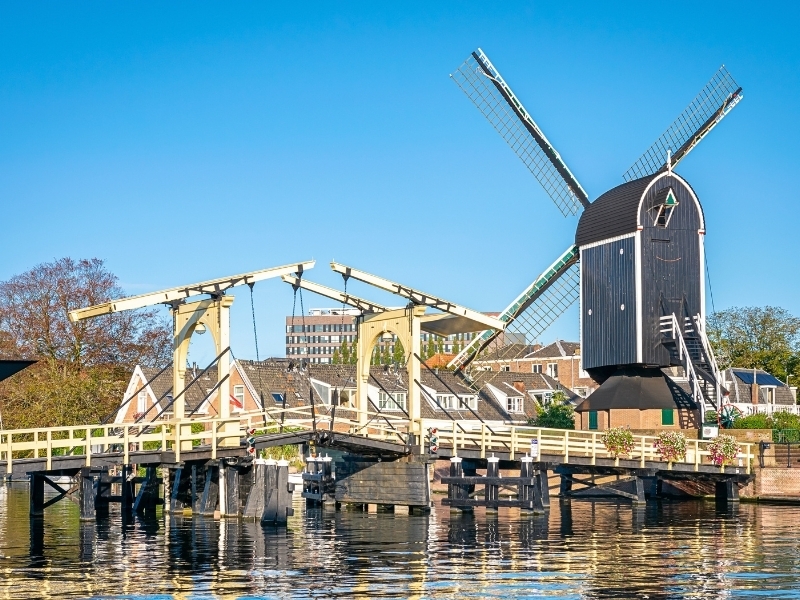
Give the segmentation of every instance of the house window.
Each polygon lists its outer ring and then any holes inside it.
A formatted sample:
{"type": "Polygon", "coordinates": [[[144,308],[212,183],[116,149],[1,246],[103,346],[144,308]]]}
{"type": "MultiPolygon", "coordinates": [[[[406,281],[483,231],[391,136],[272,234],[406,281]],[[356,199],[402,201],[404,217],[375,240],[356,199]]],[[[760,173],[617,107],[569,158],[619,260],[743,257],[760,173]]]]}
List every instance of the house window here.
{"type": "Polygon", "coordinates": [[[670,426],[674,425],[674,409],[662,409],[661,425],[670,426]]]}
{"type": "Polygon", "coordinates": [[[244,385],[234,385],[233,388],[232,399],[231,403],[233,406],[234,410],[242,410],[244,407],[244,385]]]}
{"type": "Polygon", "coordinates": [[[505,372],[509,372],[510,370],[510,366],[508,365],[502,365],[501,367],[501,371],[505,372]]]}
{"type": "Polygon", "coordinates": [[[519,413],[523,412],[523,397],[507,397],[506,408],[509,413],[519,413]]]}
{"type": "Polygon", "coordinates": [[[774,404],[775,400],[775,387],[764,387],[765,399],[767,404],[774,404]]]}
{"type": "Polygon", "coordinates": [[[455,397],[452,395],[437,395],[436,397],[439,405],[444,409],[456,409],[455,397]]]}
{"type": "Polygon", "coordinates": [[[557,379],[558,377],[558,364],[556,363],[548,363],[547,366],[547,375],[551,377],[552,378],[557,379]]]}
{"type": "Polygon", "coordinates": [[[459,403],[461,408],[468,408],[473,410],[477,410],[477,396],[460,396],[460,401],[459,403]]]}
{"type": "Polygon", "coordinates": [[[598,414],[596,410],[590,410],[589,413],[589,427],[588,425],[589,430],[598,430],[598,414]]]}
{"type": "Polygon", "coordinates": [[[284,402],[284,395],[279,393],[273,393],[271,394],[274,400],[277,404],[283,404],[284,402]]]}
{"type": "Polygon", "coordinates": [[[532,364],[532,373],[536,373],[541,374],[542,372],[542,365],[537,363],[538,364],[532,364]]]}
{"type": "Polygon", "coordinates": [[[575,393],[584,398],[587,397],[588,392],[588,388],[584,387],[575,387],[574,389],[575,393]]]}
{"type": "Polygon", "coordinates": [[[146,407],[147,391],[143,390],[138,393],[137,398],[137,413],[143,413],[146,411],[146,407]]]}
{"type": "Polygon", "coordinates": [[[381,391],[379,394],[379,409],[392,411],[399,410],[406,410],[406,393],[400,392],[393,393],[391,395],[381,391]]]}

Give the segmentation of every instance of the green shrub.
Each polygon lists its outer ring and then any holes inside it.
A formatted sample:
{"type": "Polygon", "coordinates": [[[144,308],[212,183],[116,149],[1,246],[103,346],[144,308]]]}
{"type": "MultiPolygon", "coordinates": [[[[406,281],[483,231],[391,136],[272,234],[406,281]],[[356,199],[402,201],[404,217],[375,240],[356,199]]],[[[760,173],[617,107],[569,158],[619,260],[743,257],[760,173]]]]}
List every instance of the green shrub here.
{"type": "Polygon", "coordinates": [[[571,405],[567,404],[558,404],[552,403],[547,406],[537,409],[537,414],[536,418],[530,419],[528,424],[538,427],[542,427],[575,430],[574,411],[571,405]]]}
{"type": "Polygon", "coordinates": [[[715,410],[710,410],[705,413],[705,417],[704,422],[706,424],[711,424],[716,425],[718,421],[718,414],[715,410]]]}
{"type": "Polygon", "coordinates": [[[767,414],[757,413],[744,417],[740,417],[734,420],[733,427],[735,429],[773,429],[773,421],[767,414]]]}
{"type": "Polygon", "coordinates": [[[773,429],[785,429],[800,430],[800,415],[797,415],[785,412],[777,412],[772,415],[773,429]]]}

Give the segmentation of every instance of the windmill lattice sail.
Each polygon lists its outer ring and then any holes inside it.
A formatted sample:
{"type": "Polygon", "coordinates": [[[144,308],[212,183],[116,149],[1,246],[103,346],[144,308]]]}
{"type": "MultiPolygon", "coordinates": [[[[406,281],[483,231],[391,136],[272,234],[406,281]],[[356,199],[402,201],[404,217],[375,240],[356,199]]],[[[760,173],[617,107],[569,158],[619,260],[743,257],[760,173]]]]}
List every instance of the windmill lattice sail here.
{"type": "Polygon", "coordinates": [[[680,115],[652,145],[629,169],[623,176],[626,182],[650,175],[666,168],[667,154],[671,152],[671,162],[673,167],[682,159],[734,108],[743,97],[742,89],[736,82],[723,65],[680,115]]]}
{"type": "Polygon", "coordinates": [[[589,203],[587,194],[514,93],[482,50],[478,48],[451,76],[455,82],[490,122],[544,188],[561,212],[566,216],[578,214],[589,203]]]}
{"type": "Polygon", "coordinates": [[[572,245],[529,286],[498,316],[499,320],[508,323],[504,332],[500,333],[488,330],[476,336],[448,366],[464,371],[470,366],[481,368],[487,366],[487,361],[509,361],[521,358],[532,351],[532,344],[538,340],[543,332],[571,306],[578,300],[580,279],[578,261],[578,248],[572,245]]]}

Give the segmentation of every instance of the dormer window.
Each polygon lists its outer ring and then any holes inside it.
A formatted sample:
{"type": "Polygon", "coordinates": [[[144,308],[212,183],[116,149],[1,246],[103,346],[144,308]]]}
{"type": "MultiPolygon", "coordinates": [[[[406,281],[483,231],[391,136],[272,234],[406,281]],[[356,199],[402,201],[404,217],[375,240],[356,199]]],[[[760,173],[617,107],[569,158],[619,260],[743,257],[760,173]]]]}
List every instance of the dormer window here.
{"type": "Polygon", "coordinates": [[[671,188],[668,188],[666,197],[662,204],[657,206],[658,211],[656,216],[655,225],[658,227],[666,228],[667,227],[675,207],[679,204],[671,188]]]}

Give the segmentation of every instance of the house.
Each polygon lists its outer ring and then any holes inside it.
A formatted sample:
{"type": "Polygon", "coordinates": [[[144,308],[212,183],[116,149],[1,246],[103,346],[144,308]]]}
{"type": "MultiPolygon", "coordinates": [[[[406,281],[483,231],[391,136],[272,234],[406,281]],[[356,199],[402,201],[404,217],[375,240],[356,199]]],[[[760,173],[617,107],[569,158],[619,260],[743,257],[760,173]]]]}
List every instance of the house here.
{"type": "Polygon", "coordinates": [[[519,373],[543,373],[582,397],[588,397],[599,385],[581,366],[580,343],[557,340],[545,346],[537,345],[511,344],[497,349],[486,356],[475,361],[474,365],[478,368],[483,367],[495,371],[505,371],[519,373]]]}
{"type": "MultiPolygon", "coordinates": [[[[291,410],[313,405],[317,414],[356,421],[356,365],[307,364],[285,359],[271,359],[263,361],[238,360],[231,363],[231,415],[243,411],[259,410],[263,403],[265,409],[290,418],[308,418],[308,408],[296,412],[291,410]]],[[[488,372],[480,374],[472,386],[452,371],[423,368],[419,383],[421,390],[421,416],[426,419],[448,422],[452,420],[473,420],[490,424],[525,424],[536,415],[536,406],[549,400],[556,391],[562,390],[573,403],[581,399],[553,378],[541,373],[488,372]]],[[[148,421],[160,413],[162,419],[172,418],[172,413],[168,406],[171,399],[172,375],[171,368],[160,370],[137,366],[132,375],[125,396],[127,401],[118,411],[116,422],[132,422],[148,411],[148,421]]],[[[408,403],[409,384],[405,371],[386,366],[371,366],[368,387],[370,411],[405,419],[408,403]]],[[[218,395],[215,390],[216,372],[212,369],[208,373],[192,370],[187,371],[186,413],[213,416],[218,414],[218,395]]]]}
{"type": "Polygon", "coordinates": [[[736,405],[772,405],[785,406],[796,405],[796,392],[772,375],[763,370],[756,369],[728,368],[722,372],[722,384],[728,391],[727,402],[736,405]]]}
{"type": "Polygon", "coordinates": [[[602,431],[610,428],[623,426],[633,429],[696,429],[701,425],[700,408],[694,401],[689,392],[661,370],[633,367],[625,367],[618,370],[575,408],[579,417],[576,421],[576,429],[602,431]]]}
{"type": "MultiPolygon", "coordinates": [[[[136,422],[140,417],[145,416],[143,420],[150,421],[158,417],[159,421],[173,418],[172,401],[173,374],[171,365],[161,369],[137,365],[134,369],[121,404],[117,411],[114,422],[119,423],[136,422]]],[[[193,414],[205,416],[213,416],[219,414],[219,398],[215,387],[217,383],[217,371],[213,368],[204,373],[196,367],[186,370],[185,383],[185,410],[187,415],[193,414]]],[[[260,407],[259,395],[244,371],[239,361],[232,361],[230,371],[230,397],[231,413],[254,410],[260,407]]]]}

